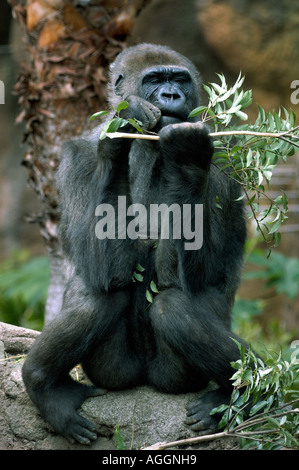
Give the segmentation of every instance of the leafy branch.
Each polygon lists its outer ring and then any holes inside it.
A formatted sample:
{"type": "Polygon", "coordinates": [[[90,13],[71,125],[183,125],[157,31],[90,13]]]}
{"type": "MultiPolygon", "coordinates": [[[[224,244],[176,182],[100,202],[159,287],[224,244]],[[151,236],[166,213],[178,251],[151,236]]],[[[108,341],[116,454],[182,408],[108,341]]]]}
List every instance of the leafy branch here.
{"type": "Polygon", "coordinates": [[[216,433],[172,442],[158,443],[145,449],[160,450],[176,446],[195,444],[230,437],[239,437],[241,447],[261,449],[299,448],[299,379],[298,360],[295,356],[289,361],[284,360],[281,354],[274,356],[267,351],[265,361],[256,356],[254,352],[250,350],[246,351],[242,345],[237,342],[240,352],[240,360],[233,362],[232,367],[237,370],[232,377],[234,387],[229,404],[220,406],[212,410],[211,414],[223,414],[218,428],[225,430],[216,433]],[[249,403],[250,407],[249,417],[246,412],[249,403]]]}
{"type": "Polygon", "coordinates": [[[288,112],[284,107],[277,113],[266,113],[262,107],[258,105],[258,117],[254,123],[240,124],[240,120],[246,120],[247,116],[244,110],[251,102],[251,91],[243,92],[240,88],[244,80],[239,76],[237,82],[232,88],[228,89],[224,77],[220,75],[221,85],[213,84],[205,89],[209,95],[209,103],[207,107],[199,109],[198,113],[203,113],[203,122],[213,120],[216,130],[229,126],[232,137],[227,134],[215,142],[216,150],[213,157],[213,163],[223,171],[229,171],[229,176],[243,186],[243,198],[245,197],[250,208],[248,218],[254,218],[257,229],[262,235],[265,241],[276,246],[280,243],[281,237],[278,230],[283,221],[287,218],[288,204],[287,196],[283,193],[276,198],[271,198],[266,194],[265,185],[268,190],[273,171],[280,160],[286,161],[287,157],[295,154],[295,147],[299,147],[299,138],[297,134],[299,127],[295,125],[296,116],[293,111],[288,112]],[[260,200],[262,196],[268,203],[267,209],[260,209],[260,200]],[[234,114],[238,119],[233,120],[234,114]]]}
{"type": "MultiPolygon", "coordinates": [[[[130,104],[126,101],[122,101],[117,107],[113,113],[114,117],[108,121],[103,127],[100,136],[100,140],[104,140],[108,136],[113,135],[118,129],[123,127],[129,124],[134,128],[140,133],[142,133],[138,135],[143,135],[142,123],[135,119],[125,119],[121,118],[119,114],[122,110],[126,109],[130,104]]],[[[90,122],[98,118],[109,114],[109,111],[101,111],[94,113],[90,118],[90,122]]]]}

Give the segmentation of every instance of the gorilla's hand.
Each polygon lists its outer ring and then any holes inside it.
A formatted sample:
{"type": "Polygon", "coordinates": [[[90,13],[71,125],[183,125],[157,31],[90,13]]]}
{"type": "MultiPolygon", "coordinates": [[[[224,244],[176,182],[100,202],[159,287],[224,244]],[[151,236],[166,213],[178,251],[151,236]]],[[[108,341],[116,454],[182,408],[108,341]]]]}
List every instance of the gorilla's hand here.
{"type": "Polygon", "coordinates": [[[128,107],[120,112],[120,117],[125,119],[134,118],[142,123],[142,128],[146,130],[152,129],[156,126],[159,121],[161,117],[161,113],[160,109],[144,99],[134,95],[129,95],[126,99],[130,105],[128,107]]]}
{"type": "Polygon", "coordinates": [[[49,387],[46,392],[39,390],[39,396],[35,402],[37,403],[41,413],[45,420],[52,426],[55,431],[64,436],[72,443],[76,441],[82,444],[88,445],[93,441],[97,439],[96,427],[90,422],[77,413],[78,408],[80,407],[86,398],[91,397],[100,396],[106,393],[106,390],[90,386],[83,385],[77,382],[70,382],[70,383],[55,387],[49,387]]]}
{"type": "Polygon", "coordinates": [[[160,147],[163,155],[170,160],[172,160],[180,164],[194,164],[203,169],[207,169],[210,163],[213,153],[213,143],[212,138],[209,136],[208,129],[200,122],[193,123],[183,122],[181,123],[171,124],[164,127],[159,131],[160,141],[160,147]]]}

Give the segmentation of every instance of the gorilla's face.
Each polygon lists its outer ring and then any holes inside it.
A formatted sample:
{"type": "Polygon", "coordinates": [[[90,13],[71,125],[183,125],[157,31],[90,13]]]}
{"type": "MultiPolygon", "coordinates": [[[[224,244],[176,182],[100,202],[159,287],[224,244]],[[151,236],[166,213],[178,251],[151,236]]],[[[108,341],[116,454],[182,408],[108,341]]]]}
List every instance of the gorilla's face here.
{"type": "MultiPolygon", "coordinates": [[[[137,95],[160,109],[162,117],[159,127],[163,126],[167,124],[186,120],[191,110],[197,106],[197,96],[191,76],[187,68],[166,65],[153,67],[144,70],[140,77],[138,77],[139,85],[137,87],[137,95]]],[[[126,77],[124,74],[120,74],[115,84],[116,95],[126,77]]]]}
{"type": "MultiPolygon", "coordinates": [[[[148,101],[161,110],[162,117],[175,118],[183,121],[186,120],[191,110],[197,106],[197,96],[191,76],[187,68],[175,66],[163,66],[152,67],[143,71],[141,75],[138,79],[139,84],[136,88],[137,94],[140,98],[143,98],[148,101]]],[[[125,74],[120,74],[115,82],[114,87],[115,94],[122,95],[121,91],[123,83],[126,78],[125,74]]]]}
{"type": "Polygon", "coordinates": [[[114,99],[120,96],[123,100],[133,95],[143,99],[155,106],[161,111],[162,118],[159,127],[171,122],[182,121],[186,121],[191,110],[199,105],[199,87],[200,81],[198,73],[192,63],[182,56],[162,46],[156,46],[144,44],[126,50],[118,56],[111,69],[111,92],[110,99],[112,106],[118,101],[114,99]]]}
{"type": "Polygon", "coordinates": [[[187,119],[188,115],[195,104],[192,98],[194,95],[193,85],[190,74],[187,69],[173,66],[161,66],[148,69],[142,74],[139,95],[156,106],[161,110],[162,116],[173,117],[183,120],[187,119]]]}

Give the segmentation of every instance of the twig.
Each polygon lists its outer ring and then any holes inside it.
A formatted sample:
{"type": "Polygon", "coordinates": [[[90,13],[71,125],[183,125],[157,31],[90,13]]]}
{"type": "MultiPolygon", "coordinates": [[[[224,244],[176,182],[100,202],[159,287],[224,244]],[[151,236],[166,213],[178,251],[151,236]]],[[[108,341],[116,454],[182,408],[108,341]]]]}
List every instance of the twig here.
{"type": "Polygon", "coordinates": [[[205,442],[220,439],[225,437],[229,437],[232,435],[225,431],[224,432],[216,433],[208,435],[193,437],[195,438],[189,438],[171,442],[163,442],[157,443],[151,446],[142,448],[141,450],[162,450],[170,447],[186,445],[187,444],[194,444],[203,441],[205,442]]]}
{"type": "MultiPolygon", "coordinates": [[[[286,416],[291,413],[299,414],[299,409],[295,407],[295,409],[290,410],[280,413],[276,413],[271,414],[263,413],[258,418],[254,417],[250,418],[247,420],[236,426],[231,432],[232,433],[238,433],[241,431],[243,436],[246,433],[259,434],[265,432],[269,432],[269,430],[265,431],[256,431],[252,432],[248,431],[243,432],[242,430],[248,428],[249,426],[249,428],[257,424],[265,422],[267,418],[277,418],[281,417],[286,416]]],[[[271,432],[274,430],[270,430],[271,432]]]]}
{"type": "MultiPolygon", "coordinates": [[[[267,244],[268,242],[266,237],[262,229],[261,230],[261,225],[253,208],[252,203],[250,203],[250,198],[247,192],[244,187],[244,189],[243,189],[247,199],[248,203],[250,206],[252,213],[252,214],[260,232],[265,243],[267,244]]],[[[271,204],[269,212],[272,206],[272,201],[271,204]]]]}
{"type": "MultiPolygon", "coordinates": [[[[294,146],[299,148],[299,144],[295,143],[288,139],[283,136],[280,136],[280,140],[281,139],[290,144],[294,146]]],[[[299,139],[299,137],[295,136],[296,135],[291,135],[292,138],[296,138],[299,139]]]]}
{"type": "Polygon", "coordinates": [[[150,135],[138,133],[137,134],[131,133],[113,132],[115,133],[106,133],[106,136],[112,139],[117,138],[139,139],[150,140],[159,140],[159,136],[157,135],[150,135]]]}
{"type": "MultiPolygon", "coordinates": [[[[250,131],[229,131],[211,132],[209,135],[212,137],[228,136],[237,135],[250,135],[260,137],[283,138],[288,135],[292,132],[298,129],[298,127],[281,133],[273,133],[250,131]]],[[[150,135],[138,133],[129,133],[115,132],[113,133],[106,133],[107,137],[112,138],[110,139],[117,138],[142,139],[147,140],[153,140],[157,141],[161,138],[157,135],[150,135]]],[[[298,146],[298,145],[292,142],[292,145],[298,146]]],[[[291,136],[297,138],[296,134],[291,136]]]]}

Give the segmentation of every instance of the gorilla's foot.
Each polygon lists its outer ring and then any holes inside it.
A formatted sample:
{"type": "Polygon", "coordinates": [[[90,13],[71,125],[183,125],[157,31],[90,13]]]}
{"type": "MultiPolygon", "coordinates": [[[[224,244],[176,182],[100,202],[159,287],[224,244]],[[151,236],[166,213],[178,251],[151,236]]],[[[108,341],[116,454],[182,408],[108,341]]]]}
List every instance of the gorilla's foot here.
{"type": "Polygon", "coordinates": [[[230,399],[230,394],[224,392],[220,389],[216,390],[210,391],[205,394],[199,399],[188,404],[186,408],[187,408],[187,413],[186,424],[188,424],[193,431],[200,432],[200,434],[205,434],[214,433],[219,431],[218,424],[222,416],[218,414],[214,415],[210,415],[210,411],[214,408],[219,406],[223,404],[228,404],[230,399]]]}

